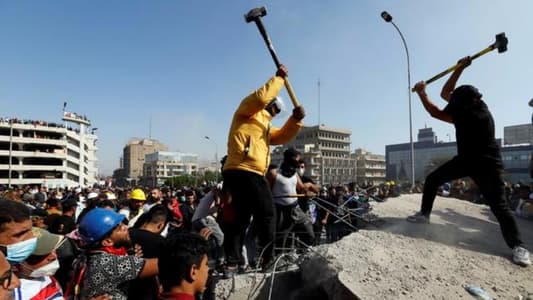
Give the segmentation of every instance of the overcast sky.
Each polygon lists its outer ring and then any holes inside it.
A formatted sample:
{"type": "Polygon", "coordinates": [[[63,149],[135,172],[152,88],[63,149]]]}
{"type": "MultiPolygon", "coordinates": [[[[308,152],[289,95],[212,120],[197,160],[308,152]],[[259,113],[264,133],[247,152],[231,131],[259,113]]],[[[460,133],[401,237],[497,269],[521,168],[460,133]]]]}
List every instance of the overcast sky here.
{"type": "MultiPolygon", "coordinates": [[[[503,137],[503,126],[530,123],[532,109],[526,105],[533,96],[533,27],[530,20],[533,4],[530,0],[515,1],[457,0],[442,1],[352,0],[322,1],[299,0],[287,1],[68,1],[0,1],[0,112],[1,116],[60,121],[63,102],[68,101],[67,110],[87,115],[97,129],[99,165],[102,175],[109,175],[117,167],[124,146],[131,137],[148,137],[152,117],[151,136],[168,145],[171,150],[198,153],[201,159],[214,159],[216,143],[219,158],[225,153],[228,129],[234,111],[242,98],[263,84],[276,70],[255,24],[245,24],[243,16],[250,8],[266,5],[269,13],[263,20],[282,62],[288,66],[294,91],[307,111],[306,125],[322,124],[352,130],[352,149],[361,148],[384,155],[385,145],[409,142],[409,129],[406,55],[399,35],[391,24],[384,23],[379,14],[384,10],[388,11],[405,36],[410,54],[412,83],[431,77],[450,66],[463,56],[475,53],[494,42],[496,33],[505,32],[509,40],[508,51],[501,54],[494,51],[476,60],[459,81],[478,86],[495,118],[498,137],[503,137]],[[320,78],[320,106],[317,83],[320,78]]],[[[433,119],[425,112],[417,96],[412,94],[413,134],[415,138],[419,128],[433,127],[440,140],[454,139],[454,126],[433,119]]],[[[444,78],[427,87],[429,94],[438,105],[445,106],[438,97],[444,78]]],[[[291,107],[287,94],[283,91],[281,95],[291,107]]],[[[279,126],[285,121],[280,118],[273,123],[279,126]]]]}

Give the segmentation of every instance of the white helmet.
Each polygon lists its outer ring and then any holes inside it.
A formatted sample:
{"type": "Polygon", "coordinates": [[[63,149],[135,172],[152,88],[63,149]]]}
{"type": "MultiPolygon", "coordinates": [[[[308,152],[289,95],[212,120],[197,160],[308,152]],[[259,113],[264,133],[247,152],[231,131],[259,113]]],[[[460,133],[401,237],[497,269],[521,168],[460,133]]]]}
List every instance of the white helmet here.
{"type": "Polygon", "coordinates": [[[270,103],[265,107],[268,108],[274,105],[276,106],[276,107],[279,111],[276,116],[283,115],[287,112],[287,108],[283,100],[280,96],[276,96],[275,98],[270,101],[270,103]]]}

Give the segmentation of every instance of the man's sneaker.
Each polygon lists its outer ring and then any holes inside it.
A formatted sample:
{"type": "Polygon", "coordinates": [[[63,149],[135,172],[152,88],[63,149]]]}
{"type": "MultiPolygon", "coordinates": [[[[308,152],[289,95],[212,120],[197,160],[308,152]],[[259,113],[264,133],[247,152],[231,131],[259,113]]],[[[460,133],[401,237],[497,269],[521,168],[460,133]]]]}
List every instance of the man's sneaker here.
{"type": "Polygon", "coordinates": [[[517,246],[513,248],[512,252],[513,256],[512,259],[515,264],[523,266],[527,266],[531,265],[530,257],[529,252],[528,250],[520,246],[517,246]]]}
{"type": "Polygon", "coordinates": [[[413,215],[407,217],[407,221],[414,223],[421,223],[428,224],[429,222],[429,217],[424,215],[420,212],[418,212],[413,215]]]}
{"type": "Polygon", "coordinates": [[[223,274],[223,278],[226,279],[230,279],[234,277],[238,271],[238,268],[235,266],[226,266],[224,269],[223,274]]]}

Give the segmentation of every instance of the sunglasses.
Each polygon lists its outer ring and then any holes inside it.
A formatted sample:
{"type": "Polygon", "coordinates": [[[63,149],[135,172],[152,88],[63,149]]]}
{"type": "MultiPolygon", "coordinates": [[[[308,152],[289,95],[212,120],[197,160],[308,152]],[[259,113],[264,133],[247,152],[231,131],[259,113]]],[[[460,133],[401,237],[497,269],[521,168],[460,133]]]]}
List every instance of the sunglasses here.
{"type": "Polygon", "coordinates": [[[11,267],[1,276],[0,277],[0,283],[3,289],[8,290],[11,284],[12,275],[12,271],[11,267]]]}

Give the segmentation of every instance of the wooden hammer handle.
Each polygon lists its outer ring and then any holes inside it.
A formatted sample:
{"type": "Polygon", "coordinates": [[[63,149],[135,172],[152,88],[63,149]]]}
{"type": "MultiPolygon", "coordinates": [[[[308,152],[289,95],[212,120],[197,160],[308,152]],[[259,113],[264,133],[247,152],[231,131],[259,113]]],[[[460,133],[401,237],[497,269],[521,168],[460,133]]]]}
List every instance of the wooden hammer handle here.
{"type": "Polygon", "coordinates": [[[294,107],[296,107],[300,106],[299,102],[295,94],[287,76],[284,78],[285,82],[285,86],[286,88],[292,103],[294,107]]]}

